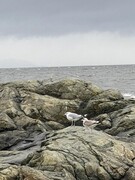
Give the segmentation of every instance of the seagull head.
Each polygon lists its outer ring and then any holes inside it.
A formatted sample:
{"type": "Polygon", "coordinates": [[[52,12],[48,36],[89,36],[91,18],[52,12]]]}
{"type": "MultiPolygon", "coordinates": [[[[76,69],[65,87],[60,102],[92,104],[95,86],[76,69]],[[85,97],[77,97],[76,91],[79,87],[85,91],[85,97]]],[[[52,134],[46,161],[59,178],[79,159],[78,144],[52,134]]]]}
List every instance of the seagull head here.
{"type": "Polygon", "coordinates": [[[80,120],[83,121],[83,122],[89,120],[87,118],[83,117],[84,118],[80,120]]]}
{"type": "Polygon", "coordinates": [[[70,112],[67,112],[63,115],[67,116],[70,112]]]}

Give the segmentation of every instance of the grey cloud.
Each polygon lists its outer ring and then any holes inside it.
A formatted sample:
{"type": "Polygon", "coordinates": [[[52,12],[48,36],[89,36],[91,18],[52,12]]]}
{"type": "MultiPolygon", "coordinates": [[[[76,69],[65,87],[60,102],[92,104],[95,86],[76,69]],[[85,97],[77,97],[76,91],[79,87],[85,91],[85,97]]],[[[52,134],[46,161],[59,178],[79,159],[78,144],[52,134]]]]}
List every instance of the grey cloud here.
{"type": "Polygon", "coordinates": [[[70,33],[96,31],[117,31],[121,33],[135,33],[135,20],[134,22],[135,13],[134,9],[135,5],[135,1],[133,0],[128,1],[126,0],[111,1],[111,0],[59,0],[0,0],[0,36],[6,35],[25,36],[37,36],[58,35],[70,33]]]}

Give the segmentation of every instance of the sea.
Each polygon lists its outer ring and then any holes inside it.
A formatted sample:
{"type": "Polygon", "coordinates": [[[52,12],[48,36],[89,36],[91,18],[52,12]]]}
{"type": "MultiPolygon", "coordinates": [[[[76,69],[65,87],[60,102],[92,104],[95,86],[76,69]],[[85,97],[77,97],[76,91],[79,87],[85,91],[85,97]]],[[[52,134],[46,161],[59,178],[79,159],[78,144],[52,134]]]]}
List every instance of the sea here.
{"type": "Polygon", "coordinates": [[[104,89],[115,89],[119,90],[123,94],[125,98],[131,98],[135,99],[135,65],[105,65],[101,66],[77,66],[57,67],[43,67],[23,68],[0,68],[0,83],[4,83],[16,81],[29,80],[41,80],[52,81],[58,81],[63,79],[72,78],[84,80],[88,82],[91,82],[104,89]]]}

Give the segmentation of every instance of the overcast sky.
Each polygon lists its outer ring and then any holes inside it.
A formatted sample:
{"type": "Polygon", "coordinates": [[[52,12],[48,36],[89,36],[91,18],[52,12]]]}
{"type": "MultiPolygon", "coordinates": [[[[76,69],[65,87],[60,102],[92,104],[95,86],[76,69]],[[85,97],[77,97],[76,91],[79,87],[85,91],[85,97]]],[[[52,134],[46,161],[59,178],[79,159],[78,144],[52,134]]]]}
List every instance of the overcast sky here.
{"type": "Polygon", "coordinates": [[[70,66],[89,65],[124,64],[135,64],[135,19],[135,0],[58,0],[0,0],[0,68],[5,67],[11,67],[56,66],[70,66]]]}

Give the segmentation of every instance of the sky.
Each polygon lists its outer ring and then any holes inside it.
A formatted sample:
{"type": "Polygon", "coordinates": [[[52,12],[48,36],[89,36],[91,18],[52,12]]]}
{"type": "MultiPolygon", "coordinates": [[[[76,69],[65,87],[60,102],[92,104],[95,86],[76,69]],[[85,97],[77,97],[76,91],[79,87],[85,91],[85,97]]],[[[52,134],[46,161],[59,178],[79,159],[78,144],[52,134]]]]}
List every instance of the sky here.
{"type": "Polygon", "coordinates": [[[0,0],[0,68],[27,67],[42,67],[65,66],[76,66],[99,65],[130,64],[135,64],[135,19],[134,21],[135,13],[135,1],[133,0],[78,0],[10,0],[0,0]]]}

